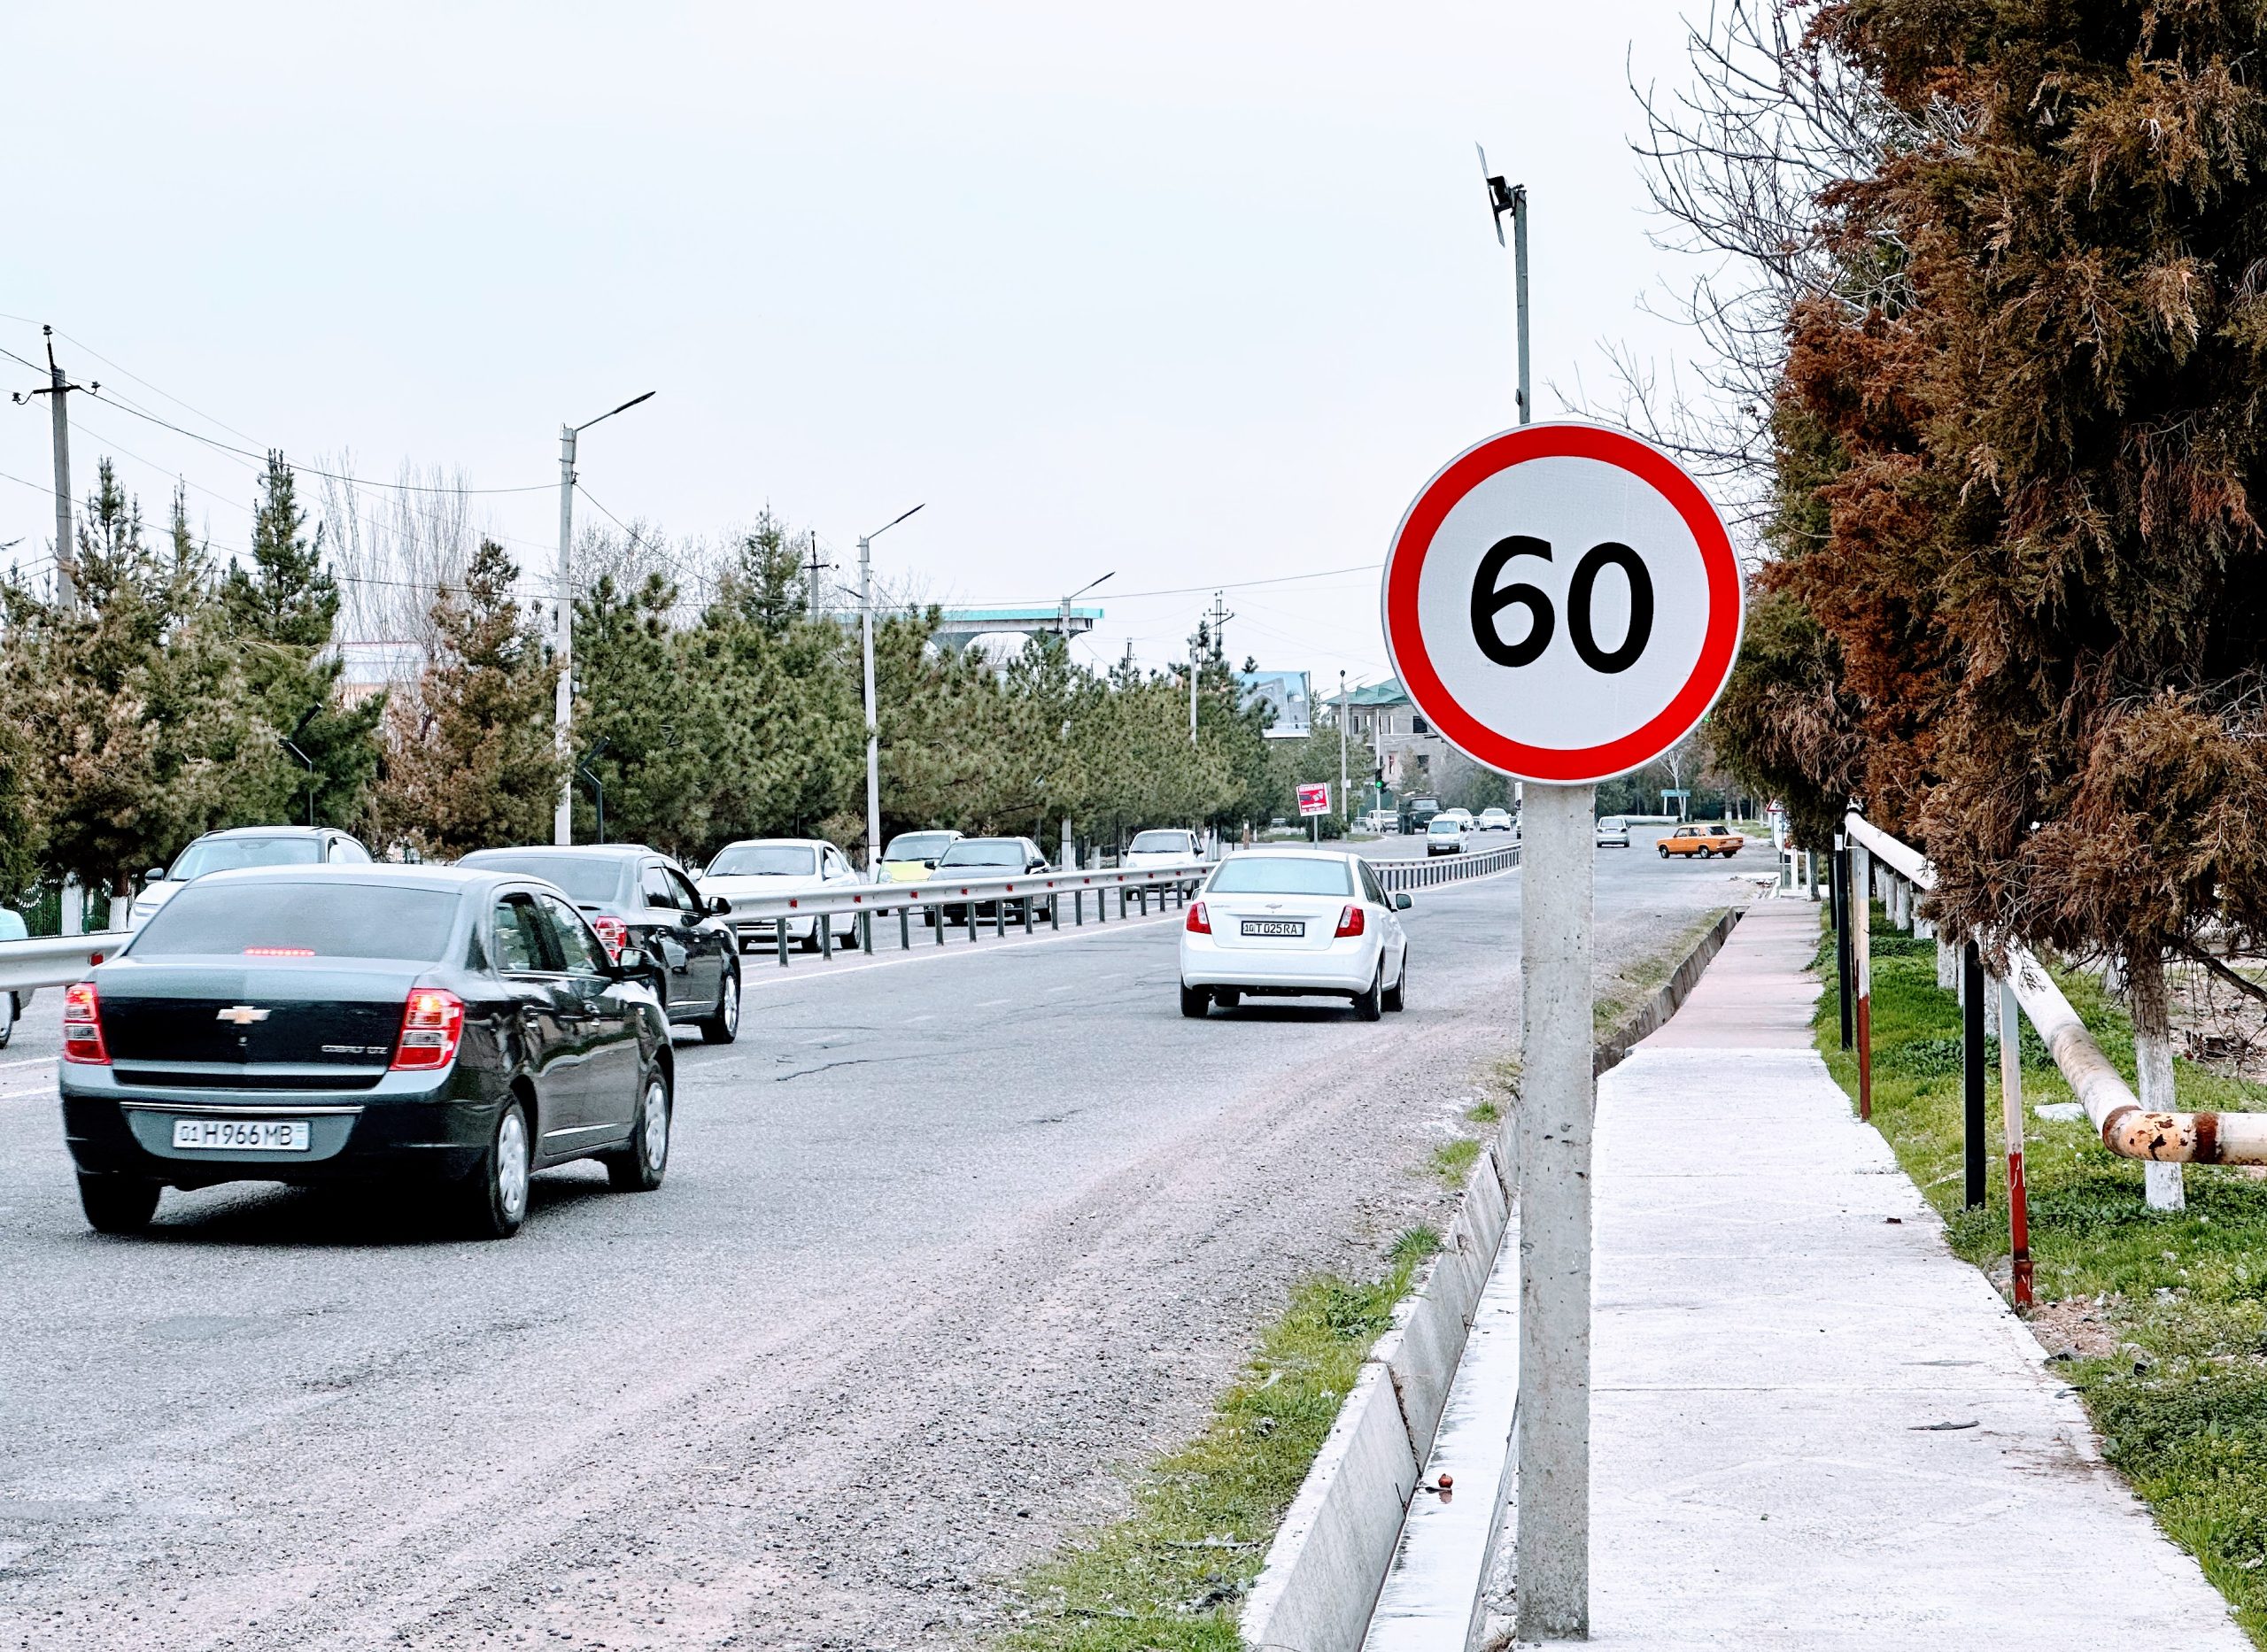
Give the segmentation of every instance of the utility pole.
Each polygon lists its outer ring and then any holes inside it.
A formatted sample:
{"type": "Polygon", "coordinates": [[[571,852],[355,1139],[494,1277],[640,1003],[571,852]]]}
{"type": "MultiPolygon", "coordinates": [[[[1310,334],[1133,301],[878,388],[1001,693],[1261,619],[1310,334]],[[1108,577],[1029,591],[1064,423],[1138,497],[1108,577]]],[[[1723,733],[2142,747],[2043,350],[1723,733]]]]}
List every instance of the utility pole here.
{"type": "Polygon", "coordinates": [[[1210,614],[1211,650],[1214,659],[1225,663],[1226,654],[1224,637],[1224,627],[1226,621],[1235,617],[1232,613],[1225,609],[1222,591],[1216,591],[1213,605],[1210,614]]]}
{"type": "Polygon", "coordinates": [[[821,560],[816,531],[812,530],[809,537],[809,560],[805,565],[808,570],[807,587],[807,610],[812,619],[816,619],[820,613],[820,578],[822,570],[833,567],[832,563],[821,560]]]}
{"type": "Polygon", "coordinates": [[[1105,574],[1078,591],[1064,597],[1060,602],[1058,614],[1058,633],[1064,642],[1066,651],[1070,638],[1073,604],[1076,600],[1115,575],[1113,571],[1105,574]]]}
{"type": "Polygon", "coordinates": [[[1198,637],[1191,639],[1189,652],[1189,730],[1192,745],[1197,745],[1197,683],[1202,632],[1201,626],[1198,637]]]}
{"type": "Polygon", "coordinates": [[[1342,809],[1346,812],[1349,822],[1348,829],[1350,833],[1350,792],[1349,789],[1346,671],[1340,670],[1341,690],[1339,699],[1338,722],[1341,738],[1341,772],[1339,795],[1342,809]]]}
{"type": "MultiPolygon", "coordinates": [[[[861,625],[865,730],[867,867],[870,878],[878,878],[881,850],[878,794],[878,722],[873,643],[873,601],[870,541],[924,508],[925,502],[917,505],[872,533],[860,537],[858,545],[861,585],[861,625]]],[[[813,590],[819,565],[815,533],[812,537],[813,590]]]]}
{"type": "Polygon", "coordinates": [[[579,432],[650,398],[655,392],[648,391],[580,426],[561,425],[560,529],[554,600],[555,655],[559,673],[554,695],[554,737],[561,776],[554,815],[554,844],[571,845],[574,768],[571,749],[573,690],[573,583],[571,569],[572,498],[576,478],[575,466],[579,432]]]}
{"type": "Polygon", "coordinates": [[[52,342],[53,328],[42,326],[50,365],[50,382],[47,387],[12,394],[13,402],[23,405],[31,397],[50,396],[50,400],[56,520],[56,605],[66,614],[75,613],[77,603],[74,572],[75,537],[68,439],[67,395],[74,391],[99,391],[98,382],[83,386],[70,382],[56,360],[52,342]]]}

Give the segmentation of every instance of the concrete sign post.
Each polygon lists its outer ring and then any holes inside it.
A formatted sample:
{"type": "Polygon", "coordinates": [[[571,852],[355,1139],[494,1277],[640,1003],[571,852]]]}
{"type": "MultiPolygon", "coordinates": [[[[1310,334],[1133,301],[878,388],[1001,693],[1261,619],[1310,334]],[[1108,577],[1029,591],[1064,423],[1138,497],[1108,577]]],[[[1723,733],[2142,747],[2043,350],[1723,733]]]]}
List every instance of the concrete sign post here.
{"type": "Polygon", "coordinates": [[[1650,764],[1694,729],[1722,688],[1737,652],[1742,617],[1741,572],[1721,519],[1699,487],[1663,453],[1635,437],[1597,426],[1561,423],[1525,426],[1483,441],[1451,461],[1420,493],[1397,530],[1383,572],[1383,626],[1396,670],[1419,711],[1467,757],[1523,782],[1522,1077],[1516,1136],[1520,1182],[1520,1378],[1514,1443],[1518,1635],[1522,1640],[1588,1637],[1592,1045],[1591,953],[1595,784],[1650,764]]]}

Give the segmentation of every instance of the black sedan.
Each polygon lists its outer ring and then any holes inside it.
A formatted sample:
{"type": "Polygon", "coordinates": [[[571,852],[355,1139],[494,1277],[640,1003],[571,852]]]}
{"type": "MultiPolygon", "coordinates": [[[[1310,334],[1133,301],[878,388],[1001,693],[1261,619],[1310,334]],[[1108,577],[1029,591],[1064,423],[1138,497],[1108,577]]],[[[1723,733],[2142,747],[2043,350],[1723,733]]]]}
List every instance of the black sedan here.
{"type": "MultiPolygon", "coordinates": [[[[932,876],[941,884],[956,876],[992,878],[1023,874],[1044,874],[1053,869],[1043,851],[1031,838],[1020,837],[963,838],[951,844],[942,854],[932,876]]],[[[977,922],[994,920],[999,901],[981,900],[956,906],[940,902],[926,921],[933,927],[940,920],[956,922],[971,916],[977,922]]],[[[1040,904],[1017,899],[1006,901],[1005,922],[1024,922],[1027,907],[1040,911],[1040,904]]]]}
{"type": "Polygon", "coordinates": [[[705,899],[669,858],[641,845],[511,847],[474,852],[458,862],[461,866],[544,878],[566,892],[590,922],[612,958],[625,946],[638,947],[646,962],[646,977],[673,1022],[696,1025],[708,1043],[728,1044],[736,1038],[741,1009],[741,987],[736,933],[722,915],[730,914],[730,901],[705,899]]]}
{"type": "Polygon", "coordinates": [[[674,1070],[668,1022],[634,947],[611,961],[589,923],[555,886],[492,870],[362,866],[265,868],[202,877],[176,894],[116,953],[66,992],[60,1085],[66,1132],[89,1223],[104,1233],[137,1232],[151,1221],[163,1187],[197,1188],[230,1181],[389,1181],[421,1186],[474,1236],[508,1238],[525,1219],[530,1172],[584,1158],[600,1159],[619,1190],[656,1189],[667,1168],[674,1070]]]}

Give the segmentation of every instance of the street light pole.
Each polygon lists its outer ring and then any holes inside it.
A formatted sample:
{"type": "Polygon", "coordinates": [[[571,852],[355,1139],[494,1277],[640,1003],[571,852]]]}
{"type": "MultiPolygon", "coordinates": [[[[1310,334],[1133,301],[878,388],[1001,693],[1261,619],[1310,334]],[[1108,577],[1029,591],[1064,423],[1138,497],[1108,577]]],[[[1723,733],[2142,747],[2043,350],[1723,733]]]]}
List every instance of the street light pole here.
{"type": "Polygon", "coordinates": [[[1066,650],[1071,633],[1070,629],[1072,607],[1076,600],[1115,575],[1113,571],[1105,574],[1078,591],[1064,597],[1061,600],[1058,616],[1058,633],[1064,642],[1066,650]]]}
{"type": "Polygon", "coordinates": [[[564,846],[572,844],[572,807],[574,769],[571,754],[573,688],[573,588],[571,570],[572,504],[577,439],[581,431],[650,398],[655,392],[648,391],[580,426],[561,425],[560,523],[554,605],[555,657],[559,673],[554,693],[554,737],[561,779],[554,814],[554,844],[564,846]]]}
{"type": "Polygon", "coordinates": [[[1351,830],[1350,793],[1349,788],[1346,672],[1341,668],[1341,691],[1338,719],[1341,739],[1341,756],[1340,807],[1347,814],[1349,833],[1351,830]]]}
{"type": "Polygon", "coordinates": [[[870,541],[925,507],[924,501],[858,541],[861,588],[861,618],[863,699],[866,735],[866,793],[867,868],[870,877],[878,876],[881,852],[878,791],[878,729],[873,639],[873,605],[870,541]]]}

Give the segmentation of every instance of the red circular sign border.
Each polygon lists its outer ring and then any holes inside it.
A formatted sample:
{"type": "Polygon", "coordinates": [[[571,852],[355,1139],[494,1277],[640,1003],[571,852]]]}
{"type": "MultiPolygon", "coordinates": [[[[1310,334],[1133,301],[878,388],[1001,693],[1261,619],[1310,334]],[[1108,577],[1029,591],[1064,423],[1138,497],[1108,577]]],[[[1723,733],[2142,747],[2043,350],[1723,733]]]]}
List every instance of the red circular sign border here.
{"type": "Polygon", "coordinates": [[[1572,422],[1523,426],[1484,440],[1451,460],[1422,490],[1405,514],[1389,549],[1383,581],[1384,627],[1388,649],[1404,690],[1445,738],[1476,761],[1517,777],[1549,784],[1584,784],[1610,779],[1644,767],[1691,730],[1721,692],[1737,654],[1744,618],[1738,562],[1719,514],[1695,482],[1665,454],[1632,435],[1599,426],[1572,422]],[[1417,589],[1434,537],[1451,509],[1482,482],[1520,462],[1548,457],[1580,457],[1613,465],[1651,486],[1675,509],[1699,546],[1708,584],[1709,618],[1698,660],[1689,679],[1666,707],[1641,728],[1612,742],[1580,749],[1534,746],[1501,736],[1466,712],[1440,679],[1426,651],[1417,618],[1417,589]]]}

